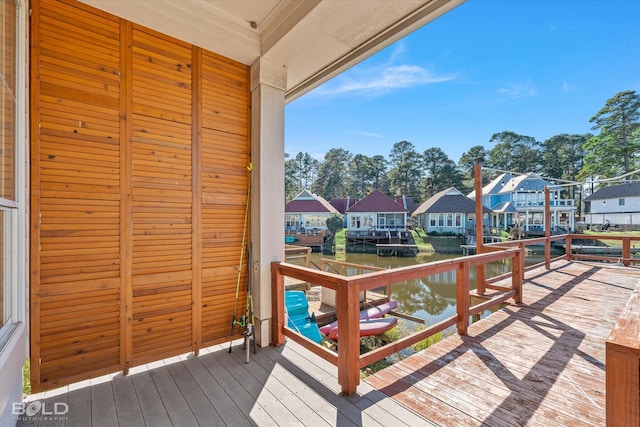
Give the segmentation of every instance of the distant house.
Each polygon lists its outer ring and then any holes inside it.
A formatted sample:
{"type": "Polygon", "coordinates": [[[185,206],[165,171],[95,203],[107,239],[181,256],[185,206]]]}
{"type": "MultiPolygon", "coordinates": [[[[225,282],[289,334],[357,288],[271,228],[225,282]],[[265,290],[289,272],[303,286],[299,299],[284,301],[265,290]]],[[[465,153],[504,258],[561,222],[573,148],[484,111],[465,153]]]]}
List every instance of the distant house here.
{"type": "Polygon", "coordinates": [[[347,227],[348,231],[370,231],[393,230],[406,230],[408,214],[409,210],[384,194],[378,190],[375,190],[347,210],[347,227]]]}
{"type": "MultiPolygon", "coordinates": [[[[460,191],[453,187],[451,187],[436,194],[416,208],[413,214],[418,224],[427,232],[465,234],[474,232],[475,227],[475,201],[472,199],[463,195],[460,191]]],[[[492,211],[483,205],[483,213],[488,218],[492,211]]]]}
{"type": "Polygon", "coordinates": [[[410,216],[411,216],[415,210],[419,205],[419,204],[414,201],[413,197],[409,196],[402,196],[400,197],[395,197],[394,201],[408,210],[409,217],[410,216]]]}
{"type": "Polygon", "coordinates": [[[599,189],[585,199],[585,222],[592,224],[603,224],[607,223],[621,225],[640,225],[640,182],[630,182],[604,187],[599,189]]]}
{"type": "Polygon", "coordinates": [[[330,204],[335,208],[343,215],[346,215],[347,210],[357,202],[358,201],[354,198],[349,197],[345,198],[335,198],[330,201],[330,204]]]}
{"type": "Polygon", "coordinates": [[[303,190],[291,201],[285,205],[285,229],[288,231],[295,231],[300,232],[308,230],[327,230],[326,220],[333,215],[341,213],[325,199],[318,195],[314,194],[307,190],[303,190]]]}
{"type": "MultiPolygon", "coordinates": [[[[559,226],[569,230],[573,230],[576,207],[573,199],[562,199],[562,193],[563,187],[549,182],[532,173],[516,176],[504,172],[484,187],[482,193],[482,204],[493,211],[491,215],[491,226],[507,230],[514,224],[518,223],[527,231],[544,231],[544,189],[548,186],[550,193],[551,227],[559,226]]],[[[475,200],[475,190],[467,196],[475,200]]]]}
{"type": "Polygon", "coordinates": [[[347,216],[346,214],[348,209],[356,203],[357,203],[357,199],[350,197],[345,198],[334,198],[329,203],[337,209],[339,213],[343,215],[344,223],[343,225],[345,229],[347,226],[347,216]]]}

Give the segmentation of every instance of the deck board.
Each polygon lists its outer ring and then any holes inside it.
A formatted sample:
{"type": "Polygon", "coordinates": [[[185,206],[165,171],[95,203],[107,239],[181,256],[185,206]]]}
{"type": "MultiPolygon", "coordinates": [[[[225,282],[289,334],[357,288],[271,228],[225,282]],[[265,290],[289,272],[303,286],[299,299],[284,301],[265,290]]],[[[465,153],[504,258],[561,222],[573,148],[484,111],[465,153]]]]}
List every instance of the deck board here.
{"type": "Polygon", "coordinates": [[[557,261],[549,272],[541,268],[527,272],[521,305],[510,305],[471,325],[468,336],[452,336],[365,379],[354,396],[341,395],[336,368],[291,341],[280,347],[260,348],[246,364],[241,341],[234,342],[230,354],[228,344],[202,349],[199,356],[189,354],[131,369],[129,375],[116,374],[28,397],[30,401],[67,402],[70,412],[61,420],[20,420],[18,426],[170,426],[174,425],[267,426],[454,426],[601,426],[605,419],[605,341],[640,278],[640,270],[612,265],[557,261]]]}
{"type": "Polygon", "coordinates": [[[558,261],[549,272],[539,268],[527,273],[523,293],[523,302],[520,306],[511,305],[470,326],[468,337],[453,336],[370,377],[366,381],[386,394],[441,424],[484,425],[549,425],[596,426],[605,424],[605,341],[633,289],[640,279],[640,270],[618,266],[558,261]],[[451,421],[441,419],[445,413],[451,421]]]}

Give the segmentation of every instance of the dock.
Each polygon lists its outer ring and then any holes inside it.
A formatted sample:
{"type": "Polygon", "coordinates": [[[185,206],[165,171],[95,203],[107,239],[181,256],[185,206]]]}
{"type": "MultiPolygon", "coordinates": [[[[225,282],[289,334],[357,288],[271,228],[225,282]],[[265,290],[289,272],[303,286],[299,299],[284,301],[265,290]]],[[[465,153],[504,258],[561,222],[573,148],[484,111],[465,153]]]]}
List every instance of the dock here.
{"type": "Polygon", "coordinates": [[[414,257],[418,254],[418,249],[417,245],[411,244],[376,244],[376,251],[378,256],[395,256],[414,257]]]}

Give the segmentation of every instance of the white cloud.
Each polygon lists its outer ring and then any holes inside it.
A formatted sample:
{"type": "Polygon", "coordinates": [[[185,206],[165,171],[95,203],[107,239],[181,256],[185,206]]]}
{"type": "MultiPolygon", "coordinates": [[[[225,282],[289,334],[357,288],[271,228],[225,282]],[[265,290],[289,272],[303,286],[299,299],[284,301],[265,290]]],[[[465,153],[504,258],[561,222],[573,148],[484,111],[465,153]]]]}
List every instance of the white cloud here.
{"type": "Polygon", "coordinates": [[[384,138],[384,135],[379,134],[371,132],[362,131],[356,130],[350,130],[349,132],[353,134],[370,137],[377,138],[384,138]]]}
{"type": "Polygon", "coordinates": [[[339,94],[357,92],[368,93],[368,94],[412,87],[449,81],[456,78],[455,74],[441,75],[419,65],[403,64],[398,64],[406,52],[405,43],[398,43],[395,48],[390,54],[389,60],[385,63],[374,66],[358,66],[336,77],[335,79],[314,91],[317,94],[339,94]]]}
{"type": "Polygon", "coordinates": [[[537,94],[536,88],[532,84],[528,83],[520,83],[516,84],[512,84],[502,88],[498,89],[498,93],[506,96],[512,99],[519,99],[523,98],[532,97],[537,94]]]}

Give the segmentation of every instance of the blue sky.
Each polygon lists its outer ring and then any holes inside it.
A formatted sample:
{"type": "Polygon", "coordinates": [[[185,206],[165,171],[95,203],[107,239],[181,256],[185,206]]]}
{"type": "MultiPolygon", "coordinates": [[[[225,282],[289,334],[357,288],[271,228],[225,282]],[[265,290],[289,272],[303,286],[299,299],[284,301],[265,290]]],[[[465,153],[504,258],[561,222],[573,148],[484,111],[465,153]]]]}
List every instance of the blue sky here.
{"type": "Polygon", "coordinates": [[[609,98],[624,90],[640,91],[640,0],[468,0],[460,6],[302,97],[288,104],[285,110],[285,151],[292,156],[302,151],[320,159],[332,148],[342,148],[356,154],[388,156],[394,143],[404,140],[410,141],[420,153],[431,147],[440,147],[455,163],[471,146],[482,145],[488,150],[493,147],[489,140],[494,133],[509,131],[532,137],[541,142],[555,135],[593,133],[589,119],[601,109],[609,98]]]}

